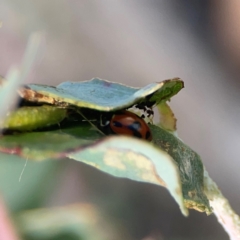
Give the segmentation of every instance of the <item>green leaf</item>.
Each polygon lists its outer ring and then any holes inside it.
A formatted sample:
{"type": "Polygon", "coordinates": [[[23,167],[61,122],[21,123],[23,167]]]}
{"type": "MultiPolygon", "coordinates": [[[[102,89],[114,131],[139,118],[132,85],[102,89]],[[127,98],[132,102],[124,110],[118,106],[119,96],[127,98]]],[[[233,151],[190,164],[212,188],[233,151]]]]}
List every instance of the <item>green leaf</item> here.
{"type": "Polygon", "coordinates": [[[181,180],[184,199],[185,204],[187,208],[192,208],[196,210],[201,212],[205,212],[208,214],[212,214],[212,209],[209,204],[209,202],[204,192],[203,179],[204,181],[203,172],[203,165],[200,156],[185,144],[178,138],[171,133],[157,126],[152,125],[150,126],[153,136],[153,140],[154,144],[158,146],[167,152],[176,162],[178,166],[180,173],[181,180]]]}
{"type": "MultiPolygon", "coordinates": [[[[87,123],[81,126],[61,129],[55,131],[43,132],[36,132],[5,136],[0,139],[0,151],[4,152],[13,153],[25,158],[36,160],[41,160],[55,158],[69,157],[89,164],[105,172],[117,177],[125,177],[137,181],[147,182],[166,186],[175,199],[180,198],[179,191],[176,195],[176,189],[183,192],[185,205],[189,208],[193,208],[199,211],[204,211],[209,215],[212,211],[208,201],[203,191],[203,166],[200,157],[186,145],[172,134],[162,128],[152,125],[150,126],[153,136],[153,141],[154,145],[145,141],[123,136],[114,136],[102,139],[102,135],[87,123]],[[181,184],[177,182],[178,171],[180,171],[181,184]],[[169,185],[171,181],[175,184],[173,186],[169,185]],[[177,165],[178,169],[173,170],[177,165]]],[[[176,200],[182,209],[181,200],[176,200]]]]}
{"type": "Polygon", "coordinates": [[[3,136],[0,140],[0,151],[8,153],[16,154],[24,158],[36,160],[41,160],[53,158],[58,158],[69,157],[93,166],[105,172],[117,177],[125,177],[133,180],[157,184],[166,187],[177,202],[182,210],[183,214],[187,215],[187,211],[184,206],[182,196],[181,183],[177,167],[174,161],[167,153],[148,142],[131,137],[123,136],[114,136],[103,138],[101,134],[85,122],[85,125],[78,127],[63,129],[57,131],[41,132],[23,133],[23,134],[3,136]]]}
{"type": "Polygon", "coordinates": [[[73,151],[80,149],[102,137],[99,133],[88,124],[84,124],[80,127],[71,128],[63,129],[59,129],[54,131],[32,132],[1,136],[0,141],[0,151],[6,153],[15,154],[23,158],[33,160],[44,160],[48,159],[61,158],[65,157],[68,152],[73,151]]]}
{"type": "Polygon", "coordinates": [[[19,90],[20,96],[28,101],[46,103],[65,106],[72,105],[102,111],[115,111],[121,109],[127,108],[140,101],[150,101],[154,103],[157,102],[166,101],[179,92],[183,86],[183,82],[178,78],[167,80],[157,83],[152,83],[142,88],[135,88],[116,83],[111,82],[97,78],[88,81],[76,82],[64,82],[56,87],[36,84],[29,84],[19,90]]]}
{"type": "Polygon", "coordinates": [[[178,169],[173,159],[164,151],[145,141],[130,137],[124,136],[112,136],[96,143],[90,148],[80,151],[73,152],[68,154],[70,158],[84,162],[114,176],[128,178],[137,181],[152,183],[166,187],[179,205],[181,210],[184,215],[187,215],[188,213],[183,203],[181,186],[178,169]]]}
{"type": "Polygon", "coordinates": [[[62,108],[58,108],[54,106],[44,105],[43,106],[27,107],[23,107],[19,108],[12,112],[8,113],[7,117],[3,120],[1,121],[0,119],[0,128],[8,129],[13,130],[27,131],[56,124],[60,122],[65,118],[67,114],[67,110],[62,108]]]}
{"type": "Polygon", "coordinates": [[[170,100],[170,98],[177,94],[183,87],[184,89],[184,82],[182,81],[178,78],[173,78],[175,79],[164,80],[166,81],[160,82],[160,84],[163,83],[160,89],[153,94],[150,99],[150,101],[153,101],[157,103],[155,104],[158,104],[163,101],[165,102],[169,100],[170,100]]]}

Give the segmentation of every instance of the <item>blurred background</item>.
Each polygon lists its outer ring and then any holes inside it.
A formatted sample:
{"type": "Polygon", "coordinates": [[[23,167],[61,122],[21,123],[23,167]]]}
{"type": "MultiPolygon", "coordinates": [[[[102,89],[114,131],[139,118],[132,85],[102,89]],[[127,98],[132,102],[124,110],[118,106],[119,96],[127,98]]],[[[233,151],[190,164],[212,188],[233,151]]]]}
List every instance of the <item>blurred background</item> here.
{"type": "MultiPolygon", "coordinates": [[[[239,173],[240,137],[239,132],[240,70],[240,2],[236,0],[167,0],[127,0],[103,1],[72,0],[32,1],[0,0],[0,75],[5,75],[11,66],[20,63],[30,34],[34,31],[43,31],[45,35],[45,42],[38,60],[32,70],[27,82],[56,85],[64,81],[81,81],[97,77],[138,87],[154,82],[176,77],[183,79],[186,87],[173,98],[170,104],[178,120],[178,134],[183,141],[200,154],[208,172],[218,185],[236,212],[240,215],[240,177],[239,173]]],[[[79,202],[87,202],[92,203],[117,222],[135,239],[168,239],[172,240],[229,239],[215,217],[192,211],[188,218],[183,217],[175,203],[166,190],[149,184],[141,184],[127,180],[117,179],[77,162],[65,160],[58,164],[52,162],[28,164],[19,183],[18,179],[25,162],[14,157],[10,158],[6,155],[1,155],[0,190],[12,215],[20,210],[42,206],[59,206],[79,202]],[[51,190],[41,190],[41,186],[51,185],[51,190]],[[40,204],[39,195],[45,195],[40,204]]]]}

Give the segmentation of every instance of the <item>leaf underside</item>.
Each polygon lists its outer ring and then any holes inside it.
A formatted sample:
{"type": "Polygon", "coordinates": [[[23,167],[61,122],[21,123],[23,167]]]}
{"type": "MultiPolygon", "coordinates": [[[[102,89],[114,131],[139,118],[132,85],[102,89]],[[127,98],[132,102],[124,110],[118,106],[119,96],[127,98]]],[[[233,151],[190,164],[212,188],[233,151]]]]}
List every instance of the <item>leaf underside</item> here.
{"type": "Polygon", "coordinates": [[[60,105],[72,105],[78,107],[82,107],[95,110],[104,111],[114,111],[127,108],[137,103],[146,101],[151,104],[169,100],[173,96],[179,92],[184,86],[183,81],[178,78],[167,80],[157,83],[152,83],[142,88],[134,88],[117,83],[113,83],[108,81],[97,78],[95,78],[89,81],[75,82],[64,82],[56,87],[36,84],[30,84],[25,87],[20,89],[19,93],[21,97],[28,101],[46,103],[60,105]]]}

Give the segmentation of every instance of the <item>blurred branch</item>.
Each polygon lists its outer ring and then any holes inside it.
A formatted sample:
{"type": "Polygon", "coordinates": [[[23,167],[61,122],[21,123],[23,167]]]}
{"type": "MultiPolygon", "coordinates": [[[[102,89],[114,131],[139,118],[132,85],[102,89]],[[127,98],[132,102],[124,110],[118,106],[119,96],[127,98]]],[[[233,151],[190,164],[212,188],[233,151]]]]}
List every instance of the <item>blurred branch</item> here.
{"type": "Polygon", "coordinates": [[[6,77],[7,81],[0,76],[0,83],[1,87],[0,96],[0,102],[6,104],[2,104],[0,111],[0,118],[4,117],[9,109],[10,111],[9,107],[14,107],[11,105],[15,105],[17,100],[17,94],[15,90],[24,82],[29,73],[39,51],[40,46],[43,41],[43,34],[39,32],[36,32],[30,35],[26,50],[20,67],[15,67],[17,66],[12,67],[8,72],[6,77]]]}
{"type": "Polygon", "coordinates": [[[204,174],[204,182],[205,192],[209,200],[211,206],[214,210],[214,214],[215,214],[219,222],[223,227],[228,234],[231,240],[233,240],[240,239],[240,218],[234,211],[231,207],[227,199],[224,197],[214,181],[210,178],[207,171],[205,169],[204,174]]]}

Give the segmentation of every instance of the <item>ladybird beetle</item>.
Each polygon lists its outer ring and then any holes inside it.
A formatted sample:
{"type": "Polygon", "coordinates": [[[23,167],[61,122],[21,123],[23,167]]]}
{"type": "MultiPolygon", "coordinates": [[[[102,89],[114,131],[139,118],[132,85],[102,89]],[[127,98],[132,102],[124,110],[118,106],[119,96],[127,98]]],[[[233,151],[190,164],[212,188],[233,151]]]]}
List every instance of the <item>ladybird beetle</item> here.
{"type": "Polygon", "coordinates": [[[110,130],[111,133],[129,135],[145,139],[149,141],[153,140],[152,139],[152,135],[149,128],[147,124],[142,118],[131,112],[126,110],[121,110],[123,111],[115,112],[108,121],[105,117],[105,122],[101,121],[101,127],[110,130]]]}

